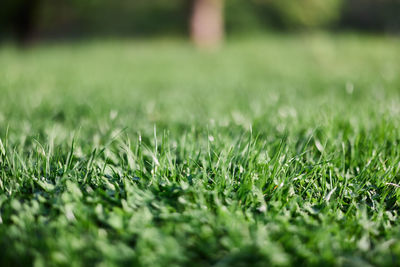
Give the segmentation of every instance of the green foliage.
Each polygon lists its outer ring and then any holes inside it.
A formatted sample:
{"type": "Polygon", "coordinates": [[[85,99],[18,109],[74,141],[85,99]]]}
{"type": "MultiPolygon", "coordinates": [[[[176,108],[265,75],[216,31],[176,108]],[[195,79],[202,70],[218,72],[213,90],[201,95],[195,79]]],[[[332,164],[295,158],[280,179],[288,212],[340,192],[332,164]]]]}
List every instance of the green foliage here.
{"type": "Polygon", "coordinates": [[[95,42],[70,45],[46,45],[23,51],[3,46],[0,51],[0,61],[7,67],[0,74],[0,263],[4,266],[110,266],[123,265],[146,266],[216,266],[381,265],[396,265],[400,256],[399,184],[400,140],[400,76],[400,43],[398,39],[345,36],[269,36],[254,40],[231,41],[220,53],[204,53],[195,50],[186,43],[172,40],[95,42]]]}
{"type": "Polygon", "coordinates": [[[253,1],[267,9],[266,13],[271,15],[281,27],[292,29],[298,29],[307,28],[305,29],[319,28],[332,25],[339,20],[342,7],[342,0],[265,0],[255,0],[253,1]]]}
{"type": "Polygon", "coordinates": [[[399,14],[400,8],[400,1],[396,0],[383,0],[379,1],[371,0],[350,0],[345,2],[342,14],[342,26],[363,29],[368,29],[376,31],[399,32],[400,30],[400,18],[399,14]]]}
{"type": "Polygon", "coordinates": [[[228,34],[233,33],[237,34],[240,33],[253,33],[262,30],[265,26],[265,25],[256,10],[257,6],[253,2],[249,1],[237,0],[230,0],[225,2],[225,27],[228,34]]]}
{"type": "MultiPolygon", "coordinates": [[[[17,33],[19,28],[24,25],[28,3],[35,3],[39,5],[31,5],[35,10],[29,23],[32,27],[24,26],[27,30],[30,37],[61,37],[66,38],[86,36],[132,36],[155,35],[187,35],[193,0],[121,0],[113,1],[103,0],[89,1],[67,0],[4,0],[0,13],[0,39],[17,33]]],[[[351,27],[359,29],[397,32],[400,28],[399,12],[400,8],[399,1],[393,0],[350,0],[346,1],[340,0],[225,0],[225,18],[227,34],[252,33],[262,30],[278,29],[283,30],[308,30],[351,27]]]]}
{"type": "Polygon", "coordinates": [[[61,35],[65,34],[78,35],[89,34],[112,35],[132,35],[153,34],[182,33],[186,31],[188,27],[187,24],[190,2],[185,0],[152,0],[150,5],[149,1],[139,0],[132,1],[128,0],[109,1],[103,0],[94,1],[46,0],[42,0],[41,7],[41,12],[38,17],[38,30],[45,34],[61,35]]]}

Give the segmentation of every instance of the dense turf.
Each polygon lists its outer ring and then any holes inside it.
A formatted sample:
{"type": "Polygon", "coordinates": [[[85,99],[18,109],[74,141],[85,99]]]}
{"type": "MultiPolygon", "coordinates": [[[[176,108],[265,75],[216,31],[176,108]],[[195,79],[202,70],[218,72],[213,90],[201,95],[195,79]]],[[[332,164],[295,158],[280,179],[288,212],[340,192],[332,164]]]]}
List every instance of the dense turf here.
{"type": "Polygon", "coordinates": [[[249,41],[234,40],[218,53],[199,52],[180,41],[142,41],[96,42],[68,45],[46,45],[22,52],[6,45],[0,51],[0,263],[23,265],[88,265],[137,264],[150,266],[195,265],[215,265],[219,266],[324,264],[329,265],[395,265],[400,259],[400,224],[399,217],[400,195],[400,41],[389,37],[319,36],[271,36],[249,41]]]}

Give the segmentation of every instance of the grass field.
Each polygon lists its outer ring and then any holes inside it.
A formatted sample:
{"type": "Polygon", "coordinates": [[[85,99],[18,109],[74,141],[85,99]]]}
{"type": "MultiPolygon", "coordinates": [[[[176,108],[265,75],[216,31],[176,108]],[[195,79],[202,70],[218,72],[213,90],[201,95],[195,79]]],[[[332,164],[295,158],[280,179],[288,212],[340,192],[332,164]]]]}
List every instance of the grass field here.
{"type": "Polygon", "coordinates": [[[0,265],[5,266],[90,266],[137,265],[144,266],[205,265],[228,266],[343,265],[348,266],[399,265],[400,256],[400,38],[346,35],[267,36],[252,40],[233,40],[218,53],[196,51],[188,44],[180,40],[113,41],[66,44],[44,44],[23,52],[4,44],[0,50],[0,265]]]}

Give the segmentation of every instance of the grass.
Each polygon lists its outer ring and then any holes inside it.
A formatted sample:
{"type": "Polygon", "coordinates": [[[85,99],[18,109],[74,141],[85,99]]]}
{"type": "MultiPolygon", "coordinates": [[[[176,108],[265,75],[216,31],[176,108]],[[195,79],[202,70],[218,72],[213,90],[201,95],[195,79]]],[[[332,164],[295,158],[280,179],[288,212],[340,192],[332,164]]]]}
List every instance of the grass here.
{"type": "Polygon", "coordinates": [[[400,125],[400,40],[395,38],[345,35],[328,36],[319,34],[302,36],[267,36],[252,40],[234,40],[218,53],[197,52],[184,42],[176,40],[130,41],[94,41],[77,44],[46,44],[23,52],[7,45],[0,48],[0,206],[0,264],[4,266],[91,266],[136,265],[145,266],[204,265],[231,266],[341,265],[346,266],[397,265],[400,259],[400,125]]]}

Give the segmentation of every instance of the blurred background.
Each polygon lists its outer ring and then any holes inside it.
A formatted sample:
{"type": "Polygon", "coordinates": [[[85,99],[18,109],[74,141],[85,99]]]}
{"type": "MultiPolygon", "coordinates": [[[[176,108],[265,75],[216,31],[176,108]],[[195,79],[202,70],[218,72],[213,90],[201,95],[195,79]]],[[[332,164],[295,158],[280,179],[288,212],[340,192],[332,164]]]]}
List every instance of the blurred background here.
{"type": "Polygon", "coordinates": [[[394,0],[252,0],[119,0],[115,1],[103,0],[2,0],[0,12],[0,40],[4,42],[12,40],[22,45],[26,45],[45,40],[66,40],[86,38],[123,37],[190,36],[197,45],[210,46],[218,44],[226,36],[252,34],[256,32],[275,31],[282,31],[286,32],[323,30],[336,31],[357,31],[398,34],[400,30],[400,0],[394,0]]]}

